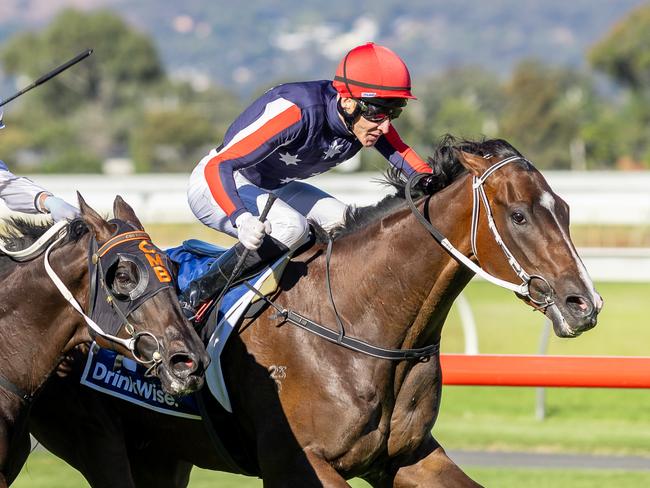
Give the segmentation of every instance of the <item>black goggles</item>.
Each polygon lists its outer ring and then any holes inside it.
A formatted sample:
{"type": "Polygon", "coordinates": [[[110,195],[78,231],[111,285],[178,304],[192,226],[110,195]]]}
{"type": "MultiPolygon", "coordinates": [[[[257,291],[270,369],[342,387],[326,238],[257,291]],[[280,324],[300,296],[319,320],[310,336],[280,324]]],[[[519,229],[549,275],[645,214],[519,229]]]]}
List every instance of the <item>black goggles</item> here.
{"type": "Polygon", "coordinates": [[[361,99],[356,99],[360,110],[360,115],[370,122],[381,123],[388,119],[393,120],[399,117],[403,109],[402,107],[380,105],[371,103],[361,99]]]}

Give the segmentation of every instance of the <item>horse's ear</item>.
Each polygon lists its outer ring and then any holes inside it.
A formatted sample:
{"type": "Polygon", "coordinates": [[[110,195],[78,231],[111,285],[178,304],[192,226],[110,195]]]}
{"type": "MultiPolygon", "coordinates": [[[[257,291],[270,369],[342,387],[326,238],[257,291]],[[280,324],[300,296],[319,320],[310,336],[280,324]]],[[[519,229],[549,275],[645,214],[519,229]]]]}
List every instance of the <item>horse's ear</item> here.
{"type": "Polygon", "coordinates": [[[114,201],[113,210],[115,218],[122,220],[129,223],[133,225],[140,230],[144,230],[143,226],[139,220],[131,206],[123,200],[121,196],[117,195],[114,201]]]}
{"type": "Polygon", "coordinates": [[[87,204],[79,192],[77,192],[77,196],[79,204],[79,208],[81,212],[81,216],[91,231],[95,236],[97,242],[105,242],[110,239],[116,230],[116,226],[108,222],[104,219],[93,209],[87,204]]]}
{"type": "Polygon", "coordinates": [[[483,174],[490,164],[489,160],[479,156],[460,150],[456,151],[459,162],[466,168],[475,176],[479,176],[483,174]]]}

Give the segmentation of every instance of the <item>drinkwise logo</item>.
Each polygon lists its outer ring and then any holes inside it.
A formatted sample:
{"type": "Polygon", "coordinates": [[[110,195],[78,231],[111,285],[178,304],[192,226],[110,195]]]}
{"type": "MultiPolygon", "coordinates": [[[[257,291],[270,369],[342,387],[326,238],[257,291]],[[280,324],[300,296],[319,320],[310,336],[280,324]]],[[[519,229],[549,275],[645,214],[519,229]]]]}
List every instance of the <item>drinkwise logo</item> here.
{"type": "Polygon", "coordinates": [[[118,362],[118,354],[114,351],[103,349],[93,343],[80,381],[83,385],[103,393],[160,413],[190,419],[200,420],[201,418],[195,398],[190,396],[176,398],[164,391],[158,380],[144,377],[144,368],[140,366],[132,359],[120,356],[119,361],[119,370],[115,367],[118,362]]]}
{"type": "Polygon", "coordinates": [[[156,387],[154,384],[138,379],[134,380],[128,376],[123,375],[118,371],[110,371],[107,366],[97,361],[94,366],[91,377],[94,382],[99,383],[119,389],[128,394],[132,395],[136,395],[148,401],[154,401],[162,405],[179,407],[173,396],[156,387]]]}

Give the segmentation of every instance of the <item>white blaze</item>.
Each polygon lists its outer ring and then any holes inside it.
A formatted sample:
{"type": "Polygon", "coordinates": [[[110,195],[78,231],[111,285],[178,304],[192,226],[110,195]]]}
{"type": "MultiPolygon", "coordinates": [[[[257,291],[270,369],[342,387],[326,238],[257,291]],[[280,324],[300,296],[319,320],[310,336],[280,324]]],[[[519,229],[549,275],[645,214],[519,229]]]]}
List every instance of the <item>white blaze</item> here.
{"type": "Polygon", "coordinates": [[[540,199],[540,205],[549,210],[549,211],[555,220],[557,227],[560,231],[573,257],[577,264],[579,273],[582,280],[591,290],[593,303],[596,304],[599,302],[599,298],[596,292],[592,281],[582,261],[577,254],[575,248],[572,244],[568,235],[561,226],[555,210],[555,199],[551,193],[544,191],[540,199]]]}

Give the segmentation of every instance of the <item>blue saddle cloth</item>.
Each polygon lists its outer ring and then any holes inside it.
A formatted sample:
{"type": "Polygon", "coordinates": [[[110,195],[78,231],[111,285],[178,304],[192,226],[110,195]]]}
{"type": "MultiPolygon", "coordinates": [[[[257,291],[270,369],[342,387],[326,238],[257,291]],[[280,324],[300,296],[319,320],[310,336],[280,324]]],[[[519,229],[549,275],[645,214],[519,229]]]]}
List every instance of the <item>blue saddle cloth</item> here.
{"type": "Polygon", "coordinates": [[[193,395],[176,398],[163,391],[159,378],[145,375],[147,368],[131,359],[121,357],[117,352],[101,348],[93,342],[80,382],[84,385],[101,392],[127,401],[161,413],[191,419],[200,419],[201,417],[197,403],[193,395]],[[119,355],[121,360],[117,361],[119,355]]]}
{"type": "Polygon", "coordinates": [[[184,292],[190,282],[206,273],[213,264],[228,249],[195,239],[191,239],[183,242],[180,246],[168,249],[165,251],[171,260],[175,262],[178,267],[177,286],[180,292],[184,292]]]}

